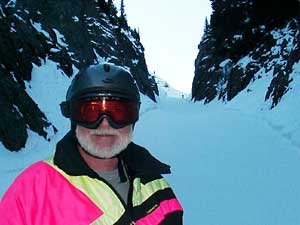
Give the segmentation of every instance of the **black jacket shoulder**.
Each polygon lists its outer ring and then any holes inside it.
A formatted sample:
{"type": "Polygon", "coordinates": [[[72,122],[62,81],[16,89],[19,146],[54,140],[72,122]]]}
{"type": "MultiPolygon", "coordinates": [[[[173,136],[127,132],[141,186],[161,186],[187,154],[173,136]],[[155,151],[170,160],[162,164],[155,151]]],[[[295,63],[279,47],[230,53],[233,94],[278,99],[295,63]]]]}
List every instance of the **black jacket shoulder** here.
{"type": "MultiPolygon", "coordinates": [[[[170,173],[170,166],[166,164],[161,162],[153,156],[152,156],[148,150],[143,147],[131,142],[127,147],[118,157],[122,160],[129,171],[131,176],[141,176],[145,175],[149,177],[150,176],[155,176],[170,173]]],[[[69,131],[57,144],[56,149],[54,157],[54,162],[60,169],[64,170],[67,174],[72,175],[87,175],[96,179],[97,175],[92,169],[90,169],[81,156],[78,150],[78,143],[73,131],[69,131]]]]}

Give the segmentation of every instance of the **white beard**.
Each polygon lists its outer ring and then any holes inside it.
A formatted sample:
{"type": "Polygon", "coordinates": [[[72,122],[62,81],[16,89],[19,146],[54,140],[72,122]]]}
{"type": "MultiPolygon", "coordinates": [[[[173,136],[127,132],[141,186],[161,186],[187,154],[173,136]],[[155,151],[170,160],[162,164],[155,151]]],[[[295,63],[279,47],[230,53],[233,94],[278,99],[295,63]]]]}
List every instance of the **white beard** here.
{"type": "Polygon", "coordinates": [[[84,134],[78,126],[76,128],[76,136],[78,140],[79,143],[84,150],[89,153],[93,156],[100,158],[104,158],[107,159],[112,158],[116,156],[125,149],[126,149],[129,143],[131,142],[132,138],[132,132],[133,134],[132,126],[129,132],[121,134],[115,129],[109,128],[93,129],[89,130],[89,134],[84,134]],[[92,141],[91,136],[93,135],[116,135],[117,137],[115,141],[112,146],[108,147],[99,146],[95,143],[92,141]]]}

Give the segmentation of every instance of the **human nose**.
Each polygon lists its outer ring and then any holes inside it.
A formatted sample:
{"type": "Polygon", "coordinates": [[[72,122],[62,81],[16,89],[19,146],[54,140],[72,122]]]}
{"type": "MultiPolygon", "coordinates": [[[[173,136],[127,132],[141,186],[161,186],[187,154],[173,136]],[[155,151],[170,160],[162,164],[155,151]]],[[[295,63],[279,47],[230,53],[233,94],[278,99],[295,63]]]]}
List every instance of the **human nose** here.
{"type": "Polygon", "coordinates": [[[106,128],[111,127],[107,119],[105,118],[104,118],[99,125],[100,128],[106,128]]]}

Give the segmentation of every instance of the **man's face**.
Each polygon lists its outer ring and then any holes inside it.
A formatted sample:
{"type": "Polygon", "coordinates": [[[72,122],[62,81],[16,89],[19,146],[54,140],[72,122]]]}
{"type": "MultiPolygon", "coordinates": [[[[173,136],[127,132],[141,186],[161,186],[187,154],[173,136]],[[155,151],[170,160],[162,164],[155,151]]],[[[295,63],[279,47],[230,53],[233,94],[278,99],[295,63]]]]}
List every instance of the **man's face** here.
{"type": "Polygon", "coordinates": [[[132,138],[133,128],[132,124],[119,129],[115,129],[111,127],[105,117],[97,129],[89,129],[82,126],[77,125],[76,130],[76,135],[79,142],[82,147],[88,152],[92,155],[101,158],[111,158],[115,156],[125,149],[131,141],[132,138]]]}

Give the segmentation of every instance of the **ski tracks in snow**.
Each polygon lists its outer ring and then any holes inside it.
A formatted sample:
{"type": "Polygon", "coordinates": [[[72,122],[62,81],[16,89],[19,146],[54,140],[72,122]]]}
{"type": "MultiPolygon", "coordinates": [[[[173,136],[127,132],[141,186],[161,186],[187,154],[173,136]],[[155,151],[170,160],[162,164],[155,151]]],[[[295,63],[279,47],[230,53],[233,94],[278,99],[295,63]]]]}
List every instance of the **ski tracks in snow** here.
{"type": "Polygon", "coordinates": [[[285,224],[289,225],[300,224],[299,208],[300,194],[300,183],[296,178],[296,171],[300,170],[299,144],[294,142],[293,135],[287,132],[289,127],[291,133],[293,128],[298,128],[295,124],[290,127],[280,125],[271,119],[266,118],[267,114],[261,115],[250,114],[221,103],[214,103],[206,105],[185,100],[168,98],[159,102],[159,107],[147,111],[136,125],[135,138],[138,144],[142,144],[161,160],[171,165],[173,174],[168,177],[185,209],[185,224],[226,225],[232,225],[249,224],[253,225],[270,224],[285,224]]]}
{"type": "MultiPolygon", "coordinates": [[[[267,117],[269,115],[264,112],[261,116],[256,115],[258,114],[244,112],[238,109],[227,107],[225,107],[225,110],[231,111],[236,113],[242,116],[254,119],[258,121],[262,121],[264,123],[271,129],[279,135],[284,139],[288,141],[289,143],[300,151],[300,140],[298,135],[296,135],[300,133],[300,120],[296,121],[293,121],[293,124],[283,124],[283,123],[279,121],[275,121],[267,117]]],[[[273,113],[271,111],[271,109],[269,113],[273,113]]]]}

